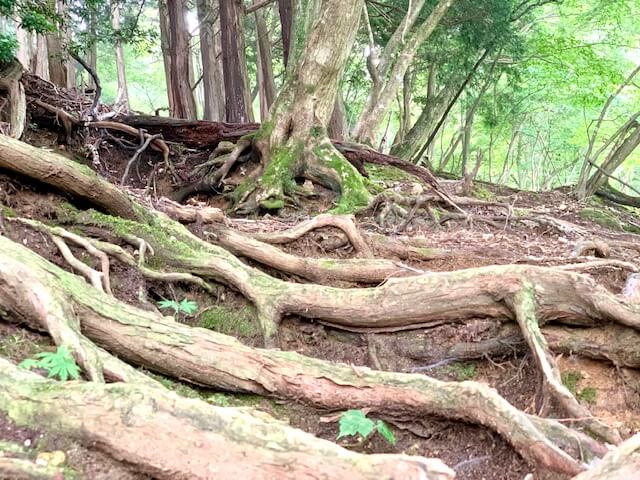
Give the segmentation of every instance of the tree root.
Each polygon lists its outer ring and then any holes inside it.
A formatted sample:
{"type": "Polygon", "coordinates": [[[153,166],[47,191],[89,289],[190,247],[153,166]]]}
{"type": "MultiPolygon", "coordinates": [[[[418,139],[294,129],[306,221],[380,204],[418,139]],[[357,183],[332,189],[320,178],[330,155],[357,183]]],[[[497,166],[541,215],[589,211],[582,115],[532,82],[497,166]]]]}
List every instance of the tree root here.
{"type": "Polygon", "coordinates": [[[419,375],[379,372],[312,359],[290,352],[260,350],[244,346],[230,337],[164,320],[157,314],[132,307],[87,286],[80,278],[63,271],[22,246],[0,236],[2,250],[0,276],[0,304],[25,320],[34,316],[33,300],[27,295],[35,289],[50,298],[60,298],[79,315],[85,334],[98,344],[132,363],[201,385],[300,400],[312,405],[331,409],[366,408],[379,412],[416,415],[436,415],[479,423],[498,431],[529,462],[543,468],[567,474],[576,474],[585,466],[560,448],[585,461],[604,453],[604,448],[593,440],[556,422],[527,415],[511,406],[491,388],[474,382],[442,382],[419,375]]]}
{"type": "Polygon", "coordinates": [[[268,244],[246,237],[219,224],[212,224],[205,233],[216,243],[234,254],[252,259],[283,272],[290,273],[315,282],[323,284],[335,281],[342,281],[360,283],[379,283],[393,277],[412,275],[422,272],[397,262],[381,259],[358,258],[354,259],[325,259],[294,256],[268,244]]]}
{"type": "Polygon", "coordinates": [[[636,477],[640,471],[640,434],[636,434],[624,442],[606,455],[590,470],[576,476],[573,480],[628,480],[636,477]]]}
{"type": "Polygon", "coordinates": [[[355,224],[355,218],[351,215],[335,215],[323,214],[301,223],[290,229],[266,233],[256,233],[251,236],[255,239],[270,244],[285,244],[296,240],[312,230],[325,227],[332,227],[340,229],[345,235],[357,253],[361,256],[367,258],[372,258],[373,254],[369,246],[362,237],[355,224]]]}
{"type": "Polygon", "coordinates": [[[551,394],[571,416],[578,419],[577,423],[583,425],[587,430],[613,444],[618,444],[622,441],[618,432],[591,416],[590,412],[578,402],[574,396],[562,382],[559,369],[540,330],[536,315],[535,287],[530,283],[525,281],[521,290],[514,295],[510,302],[515,313],[517,322],[543,376],[545,384],[551,394]]]}
{"type": "MultiPolygon", "coordinates": [[[[492,326],[487,331],[487,338],[471,342],[452,341],[447,343],[438,338],[437,343],[432,341],[429,335],[421,335],[417,340],[414,332],[409,335],[397,335],[395,341],[395,348],[398,354],[417,360],[429,362],[436,362],[442,359],[450,361],[465,361],[486,358],[498,358],[513,357],[526,352],[526,345],[519,327],[511,323],[497,325],[492,321],[482,321],[492,326]]],[[[640,338],[640,332],[614,324],[601,327],[583,328],[579,329],[555,325],[546,325],[540,329],[551,351],[559,354],[576,355],[597,360],[607,361],[617,366],[637,369],[640,368],[640,352],[637,348],[640,338]]]]}
{"type": "Polygon", "coordinates": [[[453,479],[455,473],[439,460],[401,455],[364,455],[348,451],[331,442],[318,439],[309,434],[282,424],[265,414],[249,413],[244,409],[216,407],[199,400],[186,399],[165,390],[137,384],[100,385],[72,382],[61,385],[20,369],[0,358],[0,407],[16,424],[50,428],[92,446],[96,446],[114,457],[127,462],[142,472],[159,479],[262,478],[294,479],[320,475],[327,478],[382,479],[453,479]]]}

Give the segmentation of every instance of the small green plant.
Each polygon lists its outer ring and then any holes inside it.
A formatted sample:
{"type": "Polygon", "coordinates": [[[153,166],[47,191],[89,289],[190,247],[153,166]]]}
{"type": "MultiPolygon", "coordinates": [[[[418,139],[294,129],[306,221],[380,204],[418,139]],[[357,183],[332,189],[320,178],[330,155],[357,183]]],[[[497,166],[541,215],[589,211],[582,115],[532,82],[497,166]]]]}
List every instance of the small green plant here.
{"type": "Polygon", "coordinates": [[[577,383],[584,378],[580,372],[572,371],[568,371],[570,372],[565,372],[561,374],[561,378],[562,382],[569,391],[574,395],[576,395],[577,389],[577,383]]]}
{"type": "Polygon", "coordinates": [[[473,363],[461,362],[457,362],[445,368],[446,372],[451,374],[455,377],[457,381],[464,381],[474,379],[477,373],[476,370],[476,365],[473,363]]]}
{"type": "Polygon", "coordinates": [[[597,392],[595,388],[591,387],[586,387],[580,391],[577,396],[578,399],[585,402],[590,404],[594,404],[596,400],[596,396],[597,392]]]}
{"type": "Polygon", "coordinates": [[[386,423],[381,420],[373,420],[367,417],[362,410],[356,409],[345,411],[341,416],[339,422],[339,431],[337,439],[347,436],[359,436],[364,440],[377,431],[390,445],[396,445],[396,440],[393,433],[386,423]]]}
{"type": "Polygon", "coordinates": [[[69,378],[74,379],[79,379],[80,370],[73,357],[66,347],[63,345],[58,347],[57,352],[42,352],[38,353],[32,358],[26,359],[19,364],[19,367],[26,369],[39,368],[46,370],[48,373],[48,377],[52,378],[57,376],[61,381],[67,381],[69,378]]]}
{"type": "Polygon", "coordinates": [[[198,307],[196,302],[185,298],[179,302],[173,300],[169,300],[165,299],[158,302],[159,308],[164,309],[172,308],[174,312],[174,316],[180,313],[190,315],[196,312],[198,307]]]}

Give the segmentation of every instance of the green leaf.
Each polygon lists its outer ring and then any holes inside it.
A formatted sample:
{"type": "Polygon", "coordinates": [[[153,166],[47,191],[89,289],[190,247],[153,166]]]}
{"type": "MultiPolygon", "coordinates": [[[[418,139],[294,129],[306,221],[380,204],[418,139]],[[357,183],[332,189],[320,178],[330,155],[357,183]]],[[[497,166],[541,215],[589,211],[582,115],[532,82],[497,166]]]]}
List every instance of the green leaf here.
{"type": "Polygon", "coordinates": [[[29,370],[33,368],[39,368],[39,362],[36,360],[29,358],[27,358],[18,364],[19,369],[20,368],[29,370]]]}
{"type": "Polygon", "coordinates": [[[177,312],[180,308],[179,304],[173,300],[169,300],[165,299],[158,302],[158,306],[163,309],[170,308],[177,312]]]}
{"type": "Polygon", "coordinates": [[[363,438],[365,438],[373,431],[375,426],[373,421],[367,417],[362,410],[348,410],[341,415],[339,422],[339,431],[337,439],[347,436],[352,436],[359,435],[363,438]]]}
{"type": "Polygon", "coordinates": [[[25,368],[42,368],[46,370],[49,378],[58,377],[61,381],[66,381],[70,378],[79,379],[80,370],[69,350],[64,345],[59,347],[56,352],[40,352],[35,355],[38,360],[32,359],[28,359],[19,364],[25,368]]]}
{"type": "Polygon", "coordinates": [[[395,446],[396,442],[395,436],[387,424],[381,420],[376,421],[376,427],[377,431],[390,445],[395,446]]]}
{"type": "Polygon", "coordinates": [[[196,312],[198,307],[196,302],[194,301],[189,300],[185,298],[180,302],[179,307],[180,310],[188,314],[192,314],[192,313],[196,312]]]}

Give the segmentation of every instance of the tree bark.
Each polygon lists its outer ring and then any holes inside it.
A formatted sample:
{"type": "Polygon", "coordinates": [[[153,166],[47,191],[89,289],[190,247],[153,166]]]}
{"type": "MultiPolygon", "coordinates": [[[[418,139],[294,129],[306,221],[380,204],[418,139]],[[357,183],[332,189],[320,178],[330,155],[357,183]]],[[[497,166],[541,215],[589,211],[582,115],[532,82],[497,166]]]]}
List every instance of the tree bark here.
{"type": "Polygon", "coordinates": [[[598,168],[588,180],[584,192],[585,197],[591,196],[608,183],[609,179],[603,172],[611,174],[627,159],[640,144],[640,124],[636,123],[630,127],[630,133],[627,132],[627,136],[618,145],[614,146],[607,158],[599,169],[598,168]]]}
{"type": "Polygon", "coordinates": [[[170,99],[171,116],[184,119],[196,120],[196,107],[190,81],[190,73],[191,55],[189,45],[189,33],[187,29],[185,15],[187,6],[184,0],[167,1],[169,36],[170,77],[172,101],[170,99]]]}
{"type": "Polygon", "coordinates": [[[168,106],[170,117],[175,110],[174,100],[176,95],[173,90],[173,84],[171,80],[171,52],[170,54],[171,36],[167,0],[159,0],[158,4],[159,16],[160,38],[160,42],[162,53],[165,77],[168,106]]]}
{"type": "Polygon", "coordinates": [[[47,81],[50,81],[49,68],[47,37],[42,34],[36,34],[36,51],[32,60],[32,64],[31,71],[37,76],[47,81]]]}
{"type": "Polygon", "coordinates": [[[320,476],[324,478],[383,479],[419,479],[427,477],[439,480],[453,479],[455,473],[439,460],[399,455],[364,455],[348,451],[333,443],[285,425],[266,414],[239,408],[217,407],[200,400],[187,399],[163,389],[134,384],[101,384],[79,382],[59,383],[19,369],[0,357],[0,409],[19,425],[51,430],[75,439],[91,447],[96,446],[111,456],[130,464],[143,473],[159,479],[184,479],[239,478],[268,479],[273,478],[294,479],[320,476]]]}
{"type": "Polygon", "coordinates": [[[219,11],[214,0],[198,0],[197,5],[198,18],[200,23],[200,48],[203,71],[204,103],[204,120],[224,121],[224,87],[222,71],[222,54],[220,44],[220,32],[219,11]]]}
{"type": "MultiPolygon", "coordinates": [[[[428,17],[415,30],[413,27],[424,4],[424,0],[416,0],[411,6],[405,17],[388,42],[377,66],[373,66],[375,73],[373,73],[374,83],[367,98],[364,108],[353,131],[353,136],[357,141],[371,145],[375,144],[378,126],[388,111],[397,94],[405,73],[411,64],[421,45],[429,38],[444,16],[454,0],[440,0],[433,9],[428,17]]],[[[374,55],[374,50],[369,54],[374,55]]]]}
{"type": "Polygon", "coordinates": [[[7,134],[14,138],[20,138],[24,130],[26,121],[26,98],[24,88],[20,80],[22,76],[23,70],[22,64],[18,61],[14,60],[3,65],[0,69],[0,91],[5,90],[8,103],[8,108],[3,109],[0,116],[0,121],[6,121],[9,125],[9,130],[7,134]],[[8,115],[5,113],[8,109],[8,115]]]}
{"type": "Polygon", "coordinates": [[[243,7],[240,0],[220,0],[219,4],[220,14],[222,57],[225,92],[225,120],[229,122],[241,123],[252,122],[253,118],[250,89],[249,88],[245,52],[244,35],[242,25],[242,17],[243,7]]]}
{"type": "Polygon", "coordinates": [[[250,209],[258,208],[278,209],[284,206],[286,196],[295,192],[294,177],[304,177],[322,185],[341,195],[337,209],[350,210],[359,205],[364,207],[368,202],[369,196],[360,174],[334,149],[327,136],[327,127],[334,107],[339,81],[354,40],[358,20],[363,4],[361,0],[350,2],[346,6],[339,0],[315,1],[309,2],[296,1],[293,30],[297,34],[290,53],[286,81],[273,107],[271,120],[263,125],[256,135],[255,145],[262,155],[264,170],[248,204],[250,209]],[[338,17],[333,14],[338,11],[342,12],[338,17]]]}
{"type": "Polygon", "coordinates": [[[116,62],[117,76],[117,92],[114,107],[119,111],[125,113],[129,111],[129,97],[126,77],[124,53],[121,36],[120,25],[120,6],[117,0],[111,0],[110,4],[111,14],[111,22],[114,33],[114,45],[116,62]]]}
{"type": "Polygon", "coordinates": [[[256,41],[258,61],[257,64],[257,72],[260,102],[260,117],[262,122],[266,121],[269,115],[269,111],[276,97],[276,92],[272,61],[271,39],[262,8],[254,12],[256,28],[256,41]]]}
{"type": "Polygon", "coordinates": [[[281,37],[283,52],[283,61],[285,68],[288,67],[288,62],[291,46],[292,23],[293,19],[293,4],[294,0],[278,0],[278,4],[281,27],[281,37]]]}

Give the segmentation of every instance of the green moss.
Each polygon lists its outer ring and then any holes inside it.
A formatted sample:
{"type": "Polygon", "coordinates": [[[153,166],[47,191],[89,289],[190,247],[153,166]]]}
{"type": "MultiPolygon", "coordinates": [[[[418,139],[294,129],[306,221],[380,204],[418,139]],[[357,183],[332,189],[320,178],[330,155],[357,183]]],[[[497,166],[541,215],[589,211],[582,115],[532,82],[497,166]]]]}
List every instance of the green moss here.
{"type": "Polygon", "coordinates": [[[262,203],[259,204],[264,208],[268,210],[279,210],[283,208],[285,204],[285,203],[283,198],[274,198],[270,197],[260,202],[262,203]]]}
{"type": "Polygon", "coordinates": [[[602,209],[595,208],[591,208],[587,207],[582,209],[579,213],[579,217],[585,220],[591,221],[599,225],[617,230],[620,230],[622,226],[620,221],[612,214],[602,209]]]}
{"type": "Polygon", "coordinates": [[[382,183],[393,182],[414,181],[414,178],[409,174],[393,166],[381,165],[367,164],[366,167],[371,182],[375,183],[377,182],[382,183]]]}
{"type": "Polygon", "coordinates": [[[475,183],[471,192],[471,196],[481,200],[490,201],[495,201],[496,197],[494,193],[482,186],[475,183]]]}
{"type": "Polygon", "coordinates": [[[531,214],[531,209],[527,208],[514,208],[513,211],[513,216],[516,217],[525,217],[531,214]]]}
{"type": "Polygon", "coordinates": [[[590,404],[594,404],[596,400],[596,398],[597,392],[595,388],[591,387],[586,387],[580,391],[577,396],[578,399],[585,402],[590,404]]]}
{"type": "Polygon", "coordinates": [[[0,204],[0,213],[6,218],[14,218],[17,216],[15,211],[12,209],[6,206],[0,204]]]}
{"type": "Polygon", "coordinates": [[[462,381],[471,380],[476,377],[477,373],[475,364],[470,362],[457,362],[453,364],[448,366],[442,369],[447,373],[453,375],[457,381],[462,381]]]}
{"type": "Polygon", "coordinates": [[[565,387],[574,395],[576,395],[577,389],[577,383],[584,378],[580,372],[572,371],[568,371],[570,372],[565,372],[561,374],[561,380],[565,387]]]}
{"type": "Polygon", "coordinates": [[[238,337],[251,337],[259,334],[259,327],[256,320],[257,315],[253,307],[248,306],[240,309],[232,309],[221,305],[206,309],[199,317],[198,322],[198,326],[219,332],[228,335],[232,335],[238,337]]]}
{"type": "Polygon", "coordinates": [[[370,199],[370,195],[365,185],[364,178],[330,143],[322,143],[314,148],[314,153],[318,159],[337,172],[340,179],[341,191],[340,198],[335,208],[331,210],[331,213],[338,214],[352,213],[362,208],[367,206],[370,199]]]}

